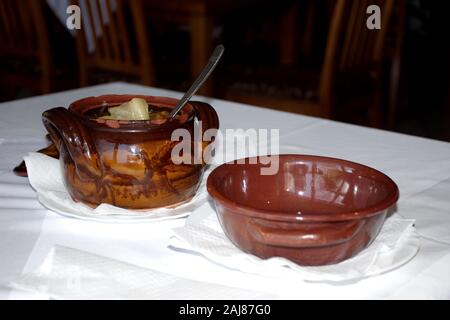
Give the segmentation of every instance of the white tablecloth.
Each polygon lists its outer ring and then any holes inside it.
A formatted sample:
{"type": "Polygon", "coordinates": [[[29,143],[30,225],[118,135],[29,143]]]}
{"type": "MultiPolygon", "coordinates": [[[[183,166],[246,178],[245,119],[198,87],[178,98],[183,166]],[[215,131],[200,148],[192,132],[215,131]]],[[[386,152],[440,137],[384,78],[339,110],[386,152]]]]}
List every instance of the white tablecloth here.
{"type": "Polygon", "coordinates": [[[417,230],[422,236],[422,246],[417,256],[407,264],[391,272],[357,282],[337,285],[309,283],[294,279],[290,281],[258,277],[222,267],[202,257],[172,250],[166,247],[172,228],[183,226],[185,220],[181,219],[155,223],[129,224],[106,224],[65,218],[46,210],[37,202],[35,194],[25,178],[16,177],[11,170],[29,152],[45,146],[45,133],[40,117],[43,111],[55,106],[67,106],[70,102],[83,97],[111,93],[134,93],[180,97],[179,93],[122,83],[113,83],[0,104],[0,298],[40,298],[35,295],[8,289],[5,285],[20,273],[33,270],[39,265],[53,246],[57,244],[112,258],[185,278],[277,294],[281,298],[292,299],[417,298],[450,299],[450,144],[442,142],[366,128],[207,98],[198,98],[211,104],[218,111],[222,128],[280,128],[281,153],[305,153],[338,157],[363,163],[381,170],[395,180],[399,186],[401,194],[397,215],[416,219],[417,230]]]}

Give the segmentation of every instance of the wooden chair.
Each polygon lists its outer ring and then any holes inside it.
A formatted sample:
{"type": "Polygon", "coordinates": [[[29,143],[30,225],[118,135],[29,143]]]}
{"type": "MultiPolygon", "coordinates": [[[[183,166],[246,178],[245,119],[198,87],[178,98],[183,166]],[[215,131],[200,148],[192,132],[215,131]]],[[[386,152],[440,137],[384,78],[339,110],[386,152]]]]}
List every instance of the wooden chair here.
{"type": "Polygon", "coordinates": [[[390,68],[389,83],[387,119],[386,127],[391,130],[394,129],[395,122],[397,115],[397,111],[399,103],[399,98],[401,89],[400,87],[402,72],[402,67],[404,40],[404,36],[406,25],[406,0],[397,0],[395,10],[393,16],[393,20],[392,27],[394,31],[391,35],[395,40],[388,47],[387,57],[391,64],[390,68]]]}
{"type": "Polygon", "coordinates": [[[146,85],[155,85],[155,79],[152,55],[145,23],[146,21],[141,0],[128,1],[124,0],[105,0],[103,8],[99,0],[74,0],[73,4],[85,6],[87,17],[83,17],[91,27],[86,29],[82,24],[81,30],[77,30],[76,34],[80,81],[81,85],[85,86],[92,82],[97,76],[97,82],[102,82],[106,79],[122,79],[134,81],[134,79],[146,85]],[[93,52],[88,52],[88,39],[92,39],[95,45],[93,52]],[[104,75],[105,79],[98,79],[100,75],[104,75]],[[105,13],[108,17],[105,23],[105,13]],[[99,21],[95,23],[96,16],[99,21]]]}
{"type": "Polygon", "coordinates": [[[362,107],[368,106],[367,110],[371,125],[378,126],[380,119],[381,88],[380,84],[381,78],[386,36],[395,1],[391,0],[336,0],[332,11],[323,63],[320,70],[295,69],[291,66],[277,68],[277,70],[265,70],[261,68],[248,78],[261,80],[267,79],[263,86],[254,83],[245,85],[242,81],[238,86],[232,85],[225,95],[226,99],[289,111],[327,118],[336,118],[337,107],[344,96],[352,98],[360,94],[366,101],[358,100],[357,104],[362,107]],[[382,19],[382,30],[370,30],[365,26],[368,15],[366,11],[367,7],[375,3],[381,7],[382,19]]]}
{"type": "Polygon", "coordinates": [[[3,88],[19,89],[30,88],[34,93],[41,94],[47,93],[51,91],[54,70],[53,66],[47,27],[44,15],[43,7],[45,3],[40,0],[1,0],[0,5],[0,81],[3,88]]]}

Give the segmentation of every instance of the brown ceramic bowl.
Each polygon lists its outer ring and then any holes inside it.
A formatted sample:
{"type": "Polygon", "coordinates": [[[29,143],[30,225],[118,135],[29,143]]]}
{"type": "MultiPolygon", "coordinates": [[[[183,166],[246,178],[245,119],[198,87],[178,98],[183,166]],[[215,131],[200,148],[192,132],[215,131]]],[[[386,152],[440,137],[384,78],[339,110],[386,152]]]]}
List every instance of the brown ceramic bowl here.
{"type": "MultiPolygon", "coordinates": [[[[178,118],[162,123],[155,123],[155,121],[133,121],[101,120],[97,118],[105,108],[119,105],[135,97],[144,98],[153,109],[166,110],[173,108],[179,100],[173,98],[133,95],[107,95],[96,97],[91,97],[73,102],[68,109],[60,107],[43,112],[43,122],[59,152],[64,180],[69,193],[73,199],[94,207],[102,203],[106,203],[129,209],[144,209],[171,206],[175,206],[192,198],[198,189],[206,163],[174,164],[171,158],[171,151],[179,141],[172,141],[171,136],[174,130],[180,128],[187,129],[193,138],[193,132],[198,120],[202,120],[202,132],[210,128],[218,128],[219,122],[215,110],[208,104],[197,102],[191,102],[185,106],[178,118]]],[[[188,157],[194,157],[194,147],[204,147],[208,142],[198,144],[191,141],[193,147],[188,157]]]]}
{"type": "Polygon", "coordinates": [[[300,265],[310,266],[334,264],[354,256],[369,245],[377,236],[385,220],[389,208],[395,204],[399,196],[398,187],[391,179],[379,171],[360,164],[339,159],[307,155],[279,155],[279,172],[274,175],[260,175],[260,169],[265,166],[261,164],[249,164],[248,158],[245,164],[230,163],[219,166],[210,175],[207,182],[207,189],[215,203],[217,214],[224,232],[235,245],[244,251],[263,258],[284,257],[300,265]]]}

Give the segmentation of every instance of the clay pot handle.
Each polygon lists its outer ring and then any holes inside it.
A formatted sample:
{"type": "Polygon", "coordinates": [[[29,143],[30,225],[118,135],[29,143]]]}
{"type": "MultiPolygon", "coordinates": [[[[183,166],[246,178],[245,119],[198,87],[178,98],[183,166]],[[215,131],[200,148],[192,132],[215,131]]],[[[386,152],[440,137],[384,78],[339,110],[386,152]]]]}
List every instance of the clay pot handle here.
{"type": "Polygon", "coordinates": [[[202,134],[207,130],[212,128],[217,129],[219,128],[219,121],[218,116],[214,108],[208,104],[206,103],[198,102],[194,102],[196,103],[192,103],[192,105],[195,111],[195,113],[199,121],[202,121],[202,134]]]}
{"type": "Polygon", "coordinates": [[[95,159],[97,159],[96,152],[90,136],[85,128],[72,113],[65,108],[61,107],[57,107],[46,111],[42,115],[42,121],[56,147],[60,151],[62,142],[64,143],[70,156],[76,165],[78,161],[76,159],[85,158],[84,165],[91,166],[93,172],[97,171],[98,167],[95,159]]]}
{"type": "Polygon", "coordinates": [[[316,246],[323,246],[337,244],[345,242],[353,238],[360,230],[365,223],[364,219],[349,221],[338,227],[327,226],[301,230],[285,230],[266,226],[252,219],[248,225],[248,232],[256,241],[266,245],[288,247],[298,248],[316,246]]]}

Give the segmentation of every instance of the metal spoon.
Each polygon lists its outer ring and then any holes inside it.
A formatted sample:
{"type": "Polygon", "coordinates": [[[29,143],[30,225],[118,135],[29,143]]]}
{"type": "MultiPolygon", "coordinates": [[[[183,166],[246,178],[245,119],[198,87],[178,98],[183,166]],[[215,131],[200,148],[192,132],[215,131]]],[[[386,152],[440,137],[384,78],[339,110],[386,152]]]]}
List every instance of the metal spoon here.
{"type": "Polygon", "coordinates": [[[207,64],[204,68],[201,73],[189,89],[174,108],[169,115],[169,118],[173,118],[185,105],[192,97],[203,84],[215,68],[221,57],[224,51],[224,45],[218,45],[215,49],[209,60],[207,64]]]}

